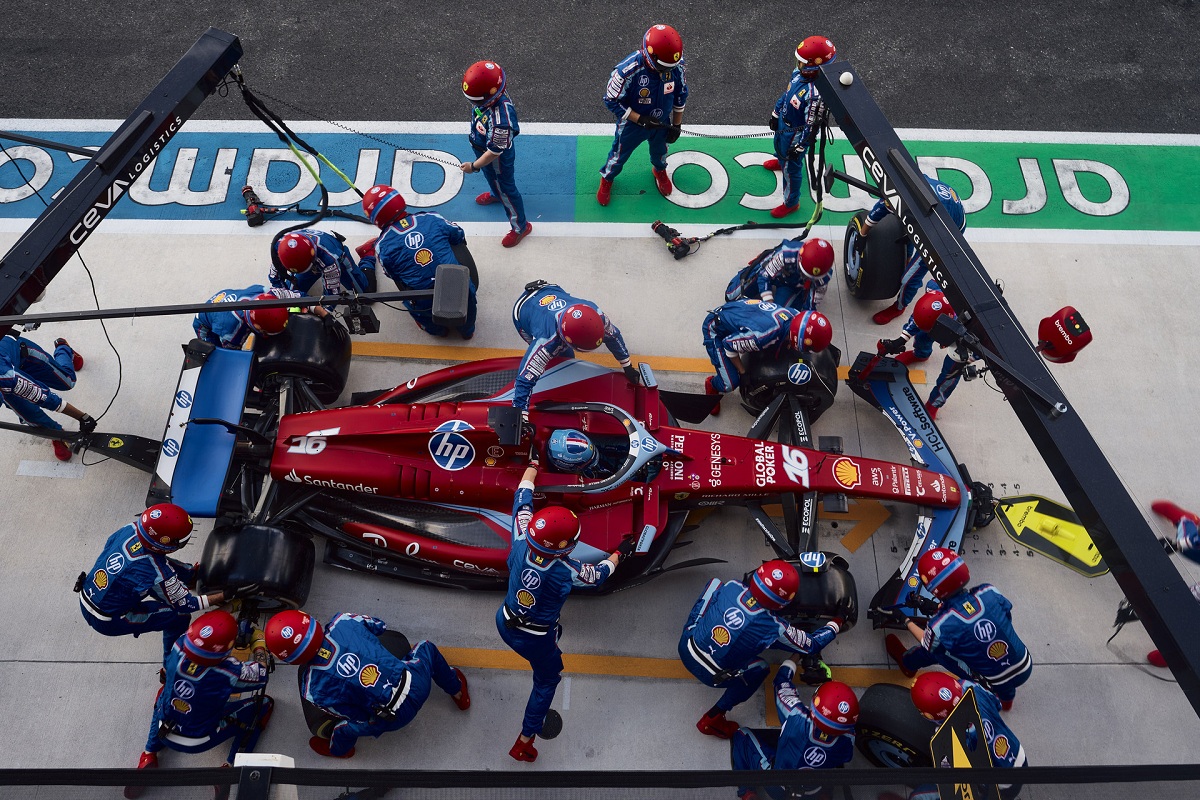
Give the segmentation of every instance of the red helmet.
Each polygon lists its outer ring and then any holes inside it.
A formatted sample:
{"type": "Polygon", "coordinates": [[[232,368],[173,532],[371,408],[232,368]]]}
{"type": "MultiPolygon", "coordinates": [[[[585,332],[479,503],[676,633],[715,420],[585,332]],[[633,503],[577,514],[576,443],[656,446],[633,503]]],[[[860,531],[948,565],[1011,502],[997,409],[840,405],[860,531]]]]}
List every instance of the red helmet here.
{"type": "Polygon", "coordinates": [[[848,733],[854,730],[860,711],[859,701],[853,690],[846,684],[834,679],[820,685],[812,697],[811,710],[814,723],[819,729],[834,735],[848,733]]]}
{"type": "Polygon", "coordinates": [[[834,61],[836,57],[836,48],[833,42],[825,36],[809,36],[798,45],[795,52],[798,66],[803,76],[810,79],[815,76],[820,65],[834,61]]]}
{"type": "Polygon", "coordinates": [[[923,554],[918,561],[918,573],[923,584],[934,596],[944,600],[964,588],[970,579],[969,569],[962,557],[952,550],[941,548],[935,548],[923,554]]]}
{"type": "Polygon", "coordinates": [[[941,315],[946,314],[952,317],[957,316],[941,291],[926,291],[915,305],[912,314],[915,325],[921,330],[927,332],[931,331],[936,321],[941,315]]]}
{"type": "Polygon", "coordinates": [[[277,245],[276,252],[281,265],[288,271],[294,273],[302,273],[309,270],[316,255],[316,247],[308,236],[294,232],[287,234],[280,239],[277,245]]]}
{"type": "Polygon", "coordinates": [[[910,691],[914,705],[923,716],[932,721],[940,721],[946,719],[961,699],[964,693],[961,683],[952,676],[943,672],[924,672],[917,677],[910,691]]]}
{"type": "Polygon", "coordinates": [[[814,238],[809,240],[801,247],[798,260],[801,271],[810,278],[820,278],[828,274],[834,263],[834,250],[827,240],[820,238],[814,238]]]}
{"type": "Polygon", "coordinates": [[[206,665],[214,665],[220,663],[232,650],[237,634],[237,623],[234,617],[226,611],[218,609],[206,612],[191,622],[181,642],[189,660],[206,665]]]}
{"type": "Polygon", "coordinates": [[[805,311],[792,319],[789,328],[789,341],[792,348],[798,351],[819,352],[827,348],[831,343],[833,334],[832,327],[827,318],[819,312],[813,311],[805,311]]]}
{"type": "Polygon", "coordinates": [[[365,194],[362,200],[363,213],[382,231],[406,214],[406,202],[397,190],[388,185],[379,184],[370,188],[365,194]]]}
{"type": "Polygon", "coordinates": [[[680,34],[671,26],[659,24],[648,29],[643,38],[642,53],[647,63],[653,67],[663,70],[670,70],[679,64],[682,58],[683,46],[680,34]]]}
{"type": "Polygon", "coordinates": [[[149,507],[143,512],[135,523],[138,536],[147,547],[157,552],[170,553],[182,548],[188,541],[193,529],[193,523],[187,511],[180,506],[170,503],[164,503],[149,507]]]}
{"type": "Polygon", "coordinates": [[[577,516],[571,510],[558,506],[551,506],[534,513],[529,522],[527,537],[527,542],[532,549],[541,554],[553,557],[562,556],[570,553],[577,543],[580,531],[580,524],[577,516]]]}
{"type": "Polygon", "coordinates": [[[314,658],[324,641],[322,626],[318,621],[303,611],[295,610],[286,610],[277,613],[269,620],[264,631],[266,646],[274,656],[287,663],[306,663],[314,658]]]}
{"type": "Polygon", "coordinates": [[[566,308],[559,317],[558,325],[561,336],[572,348],[585,351],[591,351],[600,347],[603,342],[605,328],[603,319],[596,309],[586,304],[576,303],[566,308]]]}
{"type": "Polygon", "coordinates": [[[782,609],[794,598],[799,586],[799,574],[793,565],[785,561],[777,559],[762,564],[752,575],[749,591],[762,605],[770,609],[782,609]]]}
{"type": "MultiPolygon", "coordinates": [[[[287,326],[289,315],[288,309],[283,307],[274,307],[270,308],[252,308],[247,311],[247,321],[254,330],[265,335],[274,335],[283,331],[287,326]]],[[[277,296],[267,293],[256,295],[255,300],[278,300],[277,296]]]]}
{"type": "Polygon", "coordinates": [[[478,61],[471,65],[464,73],[462,84],[463,93],[466,98],[474,103],[481,105],[488,105],[491,100],[504,92],[506,81],[504,70],[495,61],[478,61]]]}

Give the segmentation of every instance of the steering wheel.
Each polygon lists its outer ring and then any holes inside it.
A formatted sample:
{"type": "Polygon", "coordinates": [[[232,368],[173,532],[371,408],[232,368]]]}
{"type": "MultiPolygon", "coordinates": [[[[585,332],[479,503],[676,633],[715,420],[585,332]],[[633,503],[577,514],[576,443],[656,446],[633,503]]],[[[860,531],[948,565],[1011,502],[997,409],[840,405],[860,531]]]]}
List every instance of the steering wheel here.
{"type": "Polygon", "coordinates": [[[592,481],[580,477],[578,483],[536,487],[537,491],[563,493],[601,493],[621,485],[631,479],[638,470],[652,459],[670,450],[646,430],[643,425],[622,409],[611,404],[592,402],[558,403],[539,404],[534,407],[536,411],[574,413],[586,411],[607,414],[619,422],[626,430],[629,440],[629,450],[623,463],[611,476],[592,481]]]}

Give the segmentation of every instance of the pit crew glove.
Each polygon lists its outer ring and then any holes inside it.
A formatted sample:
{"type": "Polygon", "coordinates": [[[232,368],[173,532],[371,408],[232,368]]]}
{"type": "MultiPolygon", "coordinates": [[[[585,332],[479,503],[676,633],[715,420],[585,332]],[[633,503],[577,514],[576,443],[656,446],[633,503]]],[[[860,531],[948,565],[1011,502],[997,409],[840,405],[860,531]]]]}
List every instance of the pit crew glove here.
{"type": "Polygon", "coordinates": [[[864,253],[867,245],[867,236],[869,229],[866,223],[865,218],[856,216],[852,220],[852,224],[857,234],[854,246],[856,253],[860,256],[864,253]]]}
{"type": "Polygon", "coordinates": [[[614,552],[619,553],[622,559],[628,558],[633,555],[637,544],[636,537],[631,535],[625,538],[619,545],[614,552]]]}
{"type": "Polygon", "coordinates": [[[640,385],[640,374],[638,370],[631,365],[628,365],[623,367],[624,374],[629,383],[635,386],[640,385]]]}
{"type": "Polygon", "coordinates": [[[899,354],[905,351],[907,347],[907,339],[900,337],[892,339],[880,340],[879,345],[883,352],[890,355],[899,354]]]}
{"type": "Polygon", "coordinates": [[[653,130],[659,128],[664,127],[663,123],[652,117],[647,115],[640,115],[638,120],[635,124],[646,129],[653,130]]]}
{"type": "Polygon", "coordinates": [[[798,141],[790,146],[787,152],[787,159],[792,160],[802,158],[807,148],[806,143],[798,141]]]}
{"type": "Polygon", "coordinates": [[[96,429],[97,421],[89,415],[85,413],[79,421],[80,432],[86,434],[90,434],[96,429]]]}
{"type": "Polygon", "coordinates": [[[779,126],[779,118],[773,115],[769,118],[768,127],[773,131],[777,131],[779,126]]]}
{"type": "Polygon", "coordinates": [[[667,143],[673,143],[677,141],[681,134],[681,125],[672,124],[669,127],[666,137],[667,143]]]}
{"type": "Polygon", "coordinates": [[[331,330],[337,326],[338,326],[338,322],[334,314],[331,312],[321,318],[321,322],[326,329],[331,330]]]}
{"type": "Polygon", "coordinates": [[[258,593],[261,588],[261,584],[255,583],[241,586],[231,591],[226,597],[227,600],[242,599],[250,597],[258,593]]]}

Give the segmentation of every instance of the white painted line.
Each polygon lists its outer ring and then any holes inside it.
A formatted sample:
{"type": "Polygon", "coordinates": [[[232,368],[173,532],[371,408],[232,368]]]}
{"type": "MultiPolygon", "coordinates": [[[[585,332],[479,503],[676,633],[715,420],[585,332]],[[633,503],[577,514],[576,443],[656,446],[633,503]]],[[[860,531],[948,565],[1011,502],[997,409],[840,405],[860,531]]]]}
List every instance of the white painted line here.
{"type": "Polygon", "coordinates": [[[82,463],[51,461],[39,461],[21,460],[15,473],[19,476],[47,478],[56,478],[79,479],[84,477],[86,468],[82,463]]]}

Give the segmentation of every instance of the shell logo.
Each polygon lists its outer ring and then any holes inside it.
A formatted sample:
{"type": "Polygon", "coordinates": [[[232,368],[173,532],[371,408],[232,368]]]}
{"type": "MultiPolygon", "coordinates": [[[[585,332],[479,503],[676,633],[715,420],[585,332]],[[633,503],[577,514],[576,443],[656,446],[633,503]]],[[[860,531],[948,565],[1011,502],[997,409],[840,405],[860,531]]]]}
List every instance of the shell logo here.
{"type": "Polygon", "coordinates": [[[415,262],[421,266],[425,266],[431,263],[434,257],[432,251],[426,248],[421,248],[413,256],[415,262]]]}
{"type": "Polygon", "coordinates": [[[716,644],[723,647],[729,644],[731,640],[731,635],[728,629],[723,626],[717,626],[712,629],[711,637],[716,644]]]}
{"type": "Polygon", "coordinates": [[[97,570],[93,578],[93,581],[97,588],[102,590],[107,587],[109,580],[107,576],[107,572],[104,570],[97,570]]]}
{"type": "Polygon", "coordinates": [[[380,670],[375,664],[368,664],[359,672],[359,681],[361,685],[368,688],[374,686],[378,681],[380,677],[380,670]]]}
{"type": "Polygon", "coordinates": [[[1000,735],[994,740],[993,747],[996,757],[1003,758],[1008,754],[1010,747],[1007,737],[1004,735],[1000,735]]]}
{"type": "Polygon", "coordinates": [[[861,484],[861,469],[855,462],[848,458],[842,457],[836,460],[833,465],[833,477],[838,484],[846,489],[852,489],[861,484]]]}
{"type": "Polygon", "coordinates": [[[987,649],[987,655],[992,659],[998,661],[1003,658],[1008,654],[1009,648],[1006,642],[1000,640],[996,640],[991,643],[987,649]]]}
{"type": "Polygon", "coordinates": [[[175,711],[185,715],[191,711],[191,706],[187,701],[177,698],[172,700],[171,704],[175,711]]]}
{"type": "Polygon", "coordinates": [[[527,590],[523,589],[516,593],[516,599],[519,605],[524,608],[531,608],[536,602],[532,593],[527,590]]]}

